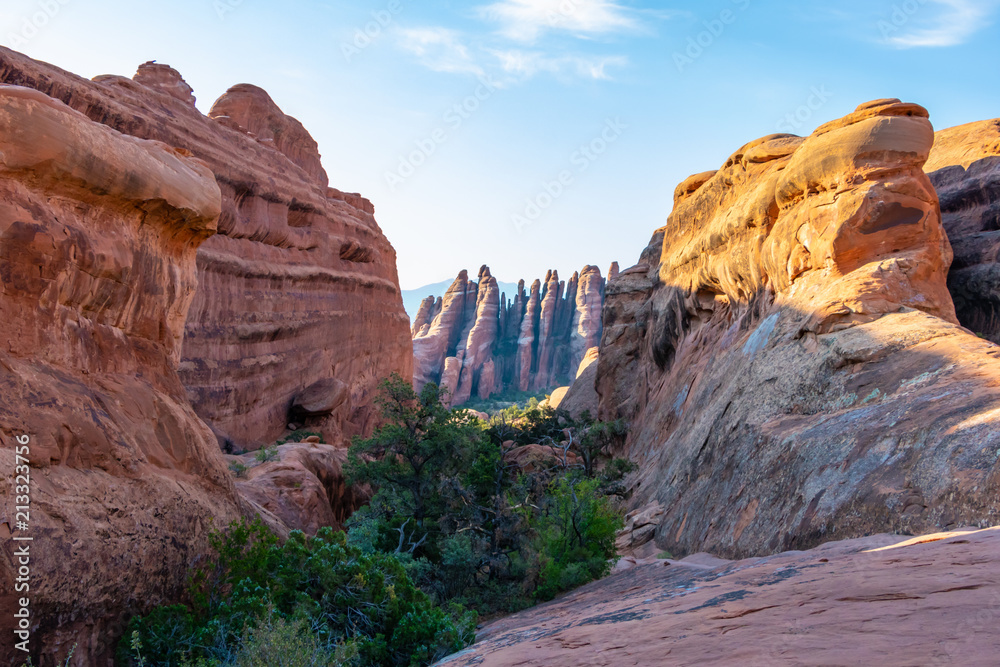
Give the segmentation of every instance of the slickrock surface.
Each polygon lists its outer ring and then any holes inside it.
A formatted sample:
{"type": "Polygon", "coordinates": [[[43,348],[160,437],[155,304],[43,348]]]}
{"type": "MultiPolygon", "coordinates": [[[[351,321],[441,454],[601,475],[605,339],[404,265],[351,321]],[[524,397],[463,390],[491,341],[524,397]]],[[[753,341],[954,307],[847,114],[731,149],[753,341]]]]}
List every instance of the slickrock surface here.
{"type": "Polygon", "coordinates": [[[482,266],[477,281],[469,281],[468,271],[462,271],[441,299],[425,299],[413,321],[414,385],[418,390],[432,381],[451,391],[452,404],[459,405],[473,398],[488,398],[491,394],[509,391],[541,391],[572,379],[588,351],[600,341],[602,327],[600,314],[603,305],[604,281],[598,267],[588,266],[565,282],[560,281],[557,271],[549,271],[544,282],[536,280],[526,292],[523,280],[512,299],[501,293],[488,267],[482,266]]]}
{"type": "Polygon", "coordinates": [[[948,277],[948,287],[954,299],[959,320],[964,326],[996,343],[1000,343],[1000,120],[988,120],[936,132],[934,146],[925,167],[939,195],[944,226],[954,249],[954,259],[948,277]]]}
{"type": "Polygon", "coordinates": [[[658,500],[665,512],[655,533],[656,545],[677,555],[706,550],[729,558],[759,555],[892,530],[923,532],[960,525],[989,525],[1000,508],[1000,348],[958,327],[945,278],[952,253],[939,216],[937,195],[923,170],[934,136],[924,108],[885,99],[860,106],[855,113],[821,127],[808,139],[771,135],[739,149],[718,172],[698,175],[679,185],[667,227],[657,231],[637,266],[622,272],[607,288],[597,383],[603,418],[623,417],[632,424],[626,453],[638,463],[633,508],[658,500]]]}
{"type": "MultiPolygon", "coordinates": [[[[0,85],[0,403],[0,465],[9,473],[0,476],[0,609],[12,613],[20,596],[31,599],[33,664],[59,665],[75,643],[74,665],[98,665],[111,656],[128,615],[177,598],[193,564],[208,551],[207,531],[238,517],[241,505],[213,434],[189,406],[177,372],[186,315],[196,289],[196,250],[215,230],[222,203],[219,188],[206,164],[166,145],[123,135],[32,89],[0,85]],[[15,503],[15,449],[22,434],[30,437],[30,543],[11,540],[18,533],[15,503]],[[30,594],[15,593],[14,582],[21,561],[13,553],[24,544],[30,544],[30,594]]],[[[10,623],[0,647],[0,663],[15,664],[10,623]]]]}
{"type": "Polygon", "coordinates": [[[641,565],[586,586],[549,603],[494,622],[483,629],[476,645],[437,664],[452,667],[475,666],[576,667],[580,665],[627,666],[667,666],[878,665],[882,666],[993,665],[1000,654],[1000,634],[995,630],[1000,608],[1000,533],[994,529],[977,532],[941,534],[910,540],[890,534],[826,544],[813,550],[731,562],[700,554],[679,562],[641,565]]]}
{"type": "Polygon", "coordinates": [[[62,101],[92,119],[129,135],[162,141],[202,159],[214,175],[223,194],[217,233],[197,251],[198,283],[186,325],[180,373],[196,411],[225,439],[251,448],[279,437],[288,421],[289,409],[298,395],[316,382],[337,379],[349,386],[349,399],[336,415],[315,417],[309,426],[323,431],[327,441],[336,443],[372,428],[372,401],[377,382],[395,371],[408,378],[413,371],[409,325],[399,292],[394,250],[376,223],[370,201],[328,187],[315,143],[298,121],[283,114],[263,90],[246,84],[234,86],[215,103],[208,117],[198,112],[180,74],[163,65],[146,63],[133,78],[102,76],[90,81],[0,47],[0,82],[34,88],[62,101]]]}
{"type": "Polygon", "coordinates": [[[289,527],[294,527],[312,535],[320,528],[328,525],[341,530],[351,513],[369,499],[367,495],[347,485],[341,469],[348,458],[346,448],[314,443],[294,443],[278,446],[276,460],[259,463],[254,453],[226,457],[229,461],[242,463],[247,469],[244,478],[237,478],[236,485],[241,496],[249,501],[257,512],[279,533],[287,533],[289,527]]]}

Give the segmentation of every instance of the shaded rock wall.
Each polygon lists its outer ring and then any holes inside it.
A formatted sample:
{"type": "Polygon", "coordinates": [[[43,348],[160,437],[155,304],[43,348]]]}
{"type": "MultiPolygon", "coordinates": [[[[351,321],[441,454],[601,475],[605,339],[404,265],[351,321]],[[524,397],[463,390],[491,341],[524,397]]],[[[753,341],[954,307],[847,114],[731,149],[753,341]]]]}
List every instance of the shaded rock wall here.
{"type": "Polygon", "coordinates": [[[557,271],[549,271],[544,282],[536,280],[527,291],[523,279],[512,299],[501,293],[488,267],[482,266],[477,281],[470,281],[466,271],[462,271],[443,297],[425,299],[413,321],[414,385],[418,390],[431,381],[449,390],[454,405],[508,391],[540,391],[554,387],[573,378],[588,350],[598,344],[601,334],[601,309],[603,305],[604,281],[598,267],[588,266],[565,282],[560,281],[557,271]]]}
{"type": "Polygon", "coordinates": [[[322,429],[328,442],[339,442],[372,428],[372,398],[378,381],[395,371],[408,378],[412,372],[411,344],[397,280],[394,251],[376,223],[370,201],[328,187],[315,142],[298,122],[282,113],[262,89],[247,85],[236,85],[218,100],[207,118],[194,108],[190,90],[178,73],[162,65],[144,64],[133,79],[105,75],[89,81],[0,47],[0,81],[35,88],[73,107],[93,120],[130,135],[163,141],[202,159],[215,176],[223,195],[217,233],[198,250],[198,286],[187,320],[180,373],[196,411],[223,437],[250,448],[281,436],[289,419],[289,410],[299,394],[318,383],[335,379],[349,386],[349,398],[328,417],[313,417],[310,426],[322,429]]]}
{"type": "MultiPolygon", "coordinates": [[[[196,291],[196,249],[215,231],[222,195],[206,164],[166,145],[123,135],[32,89],[0,85],[0,361],[0,464],[10,473],[1,476],[0,545],[0,608],[13,614],[19,596],[31,599],[33,664],[58,665],[76,643],[73,665],[98,665],[111,656],[129,615],[178,598],[193,564],[208,552],[207,531],[238,517],[241,505],[212,433],[190,407],[177,372],[187,311],[196,291]],[[29,437],[29,531],[32,542],[14,542],[10,534],[20,535],[15,511],[15,449],[21,436],[29,437]],[[14,580],[23,561],[13,553],[24,544],[30,544],[30,590],[15,594],[14,580]]],[[[15,664],[9,624],[0,647],[0,661],[15,664]]]]}
{"type": "Polygon", "coordinates": [[[954,300],[959,321],[966,327],[996,343],[1000,343],[1000,120],[988,120],[936,132],[934,146],[925,167],[939,195],[943,222],[954,251],[954,259],[948,277],[948,286],[954,300]]]}
{"type": "Polygon", "coordinates": [[[959,327],[945,280],[952,253],[941,222],[937,193],[923,170],[934,138],[925,109],[889,99],[862,105],[855,113],[817,129],[810,137],[770,136],[743,146],[717,171],[693,177],[676,188],[674,213],[645,250],[638,265],[624,271],[607,286],[597,383],[603,418],[625,417],[633,424],[626,452],[640,464],[633,500],[636,507],[658,501],[666,511],[656,531],[656,544],[676,554],[704,550],[730,556],[756,555],[887,530],[925,531],[935,527],[987,523],[997,510],[1000,395],[1000,349],[959,327]]]}

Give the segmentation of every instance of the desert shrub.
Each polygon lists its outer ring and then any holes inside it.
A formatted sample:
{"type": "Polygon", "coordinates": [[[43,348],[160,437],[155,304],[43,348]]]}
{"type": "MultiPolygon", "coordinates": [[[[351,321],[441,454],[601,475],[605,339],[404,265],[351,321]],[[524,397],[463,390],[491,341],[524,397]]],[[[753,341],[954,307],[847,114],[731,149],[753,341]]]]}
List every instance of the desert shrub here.
{"type": "MultiPolygon", "coordinates": [[[[429,384],[418,396],[407,382],[395,377],[383,385],[381,403],[383,422],[370,439],[354,442],[346,470],[351,483],[369,483],[377,490],[369,505],[355,513],[349,522],[349,542],[365,553],[391,552],[406,570],[411,580],[440,605],[459,603],[486,616],[516,610],[607,573],[613,553],[614,534],[621,522],[613,503],[601,493],[606,486],[602,480],[582,481],[583,467],[557,466],[527,474],[506,456],[510,444],[565,441],[579,446],[581,434],[589,427],[555,411],[535,405],[505,412],[486,425],[466,423],[459,413],[444,406],[437,388],[429,384]],[[580,531],[584,545],[570,531],[580,531]]],[[[620,479],[621,463],[604,467],[620,479]]],[[[593,453],[594,467],[600,453],[593,453]]]]}
{"type": "MultiPolygon", "coordinates": [[[[410,582],[402,564],[389,554],[366,554],[347,544],[344,534],[324,527],[312,539],[295,530],[283,545],[257,520],[253,524],[237,523],[212,537],[216,557],[192,579],[189,604],[158,608],[145,617],[133,619],[129,630],[137,635],[146,664],[171,666],[198,660],[221,665],[282,663],[248,662],[281,645],[305,647],[302,659],[323,659],[335,655],[351,655],[358,665],[426,665],[470,643],[475,622],[468,614],[455,619],[433,605],[427,596],[410,582]]],[[[131,644],[124,641],[119,653],[129,664],[131,644]]]]}
{"type": "Polygon", "coordinates": [[[245,478],[248,471],[248,467],[241,462],[237,461],[233,461],[229,463],[229,468],[235,477],[240,478],[245,478]]]}
{"type": "Polygon", "coordinates": [[[264,463],[278,459],[278,445],[272,445],[274,446],[263,447],[255,453],[255,460],[259,463],[264,463]]]}
{"type": "Polygon", "coordinates": [[[547,600],[559,593],[608,574],[615,554],[615,534],[623,525],[620,514],[614,509],[607,497],[599,494],[599,480],[562,478],[556,483],[547,499],[546,506],[537,519],[537,536],[534,542],[534,556],[539,563],[537,597],[541,600],[547,600]]]}

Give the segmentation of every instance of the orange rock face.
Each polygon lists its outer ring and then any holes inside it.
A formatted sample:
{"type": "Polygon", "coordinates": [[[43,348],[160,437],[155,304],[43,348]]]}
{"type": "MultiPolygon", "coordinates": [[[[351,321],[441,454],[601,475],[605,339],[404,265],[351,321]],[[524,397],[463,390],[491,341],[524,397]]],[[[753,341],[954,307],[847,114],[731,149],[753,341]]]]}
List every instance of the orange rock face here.
{"type": "Polygon", "coordinates": [[[966,327],[996,343],[1000,343],[1000,120],[989,120],[938,131],[935,136],[935,143],[925,167],[939,195],[943,222],[954,250],[954,258],[948,278],[948,286],[954,300],[959,321],[966,327]]]}
{"type": "Polygon", "coordinates": [[[622,272],[607,288],[597,384],[603,418],[625,417],[632,425],[626,453],[640,465],[633,502],[637,508],[656,501],[665,509],[654,538],[660,548],[681,554],[704,550],[731,557],[758,555],[892,529],[922,532],[940,527],[987,524],[997,509],[1000,445],[1000,350],[959,327],[945,279],[952,252],[939,216],[937,195],[923,169],[934,138],[926,112],[918,106],[885,100],[862,105],[855,113],[821,127],[808,138],[772,136],[748,144],[735,153],[718,172],[700,175],[679,186],[668,225],[656,233],[637,266],[622,272]]]}
{"type": "MultiPolygon", "coordinates": [[[[394,370],[408,376],[412,367],[410,340],[395,273],[394,251],[375,223],[368,200],[327,187],[313,141],[257,88],[236,86],[217,106],[232,114],[214,121],[197,111],[189,88],[175,70],[147,62],[133,79],[105,76],[90,82],[0,47],[0,83],[0,112],[0,362],[0,462],[13,472],[17,437],[30,437],[31,531],[35,546],[31,563],[32,646],[36,665],[60,665],[75,644],[74,665],[104,664],[110,658],[130,616],[179,599],[192,568],[208,554],[208,533],[240,516],[262,515],[280,532],[341,524],[360,499],[339,476],[339,449],[303,447],[282,451],[282,460],[235,486],[218,441],[268,442],[284,431],[290,411],[335,442],[370,428],[374,385],[394,370]]],[[[11,504],[0,517],[0,608],[15,609],[13,534],[18,528],[11,504]]],[[[14,477],[0,477],[0,498],[14,498],[14,477]]],[[[14,658],[9,642],[2,642],[0,659],[14,658]]]]}
{"type": "MultiPolygon", "coordinates": [[[[222,203],[219,188],[206,164],[162,143],[125,136],[32,89],[0,85],[0,337],[0,464],[13,473],[19,436],[29,437],[31,569],[30,593],[35,664],[56,664],[77,644],[74,664],[96,665],[111,656],[128,615],[177,598],[192,565],[208,551],[208,529],[238,517],[241,505],[212,433],[190,407],[177,372],[187,311],[196,291],[196,250],[215,230],[222,203]]],[[[5,502],[0,519],[0,609],[15,610],[17,565],[11,533],[19,534],[13,502],[5,502]]],[[[0,498],[15,499],[15,477],[0,475],[0,498]]],[[[0,642],[0,661],[14,665],[12,642],[0,642]]]]}
{"type": "Polygon", "coordinates": [[[371,404],[378,381],[396,371],[408,378],[412,372],[412,350],[395,268],[395,252],[375,221],[371,204],[359,196],[329,188],[314,141],[298,122],[282,113],[265,92],[251,85],[233,86],[213,107],[210,118],[202,115],[180,91],[189,90],[176,72],[162,65],[144,64],[133,79],[104,75],[91,82],[0,47],[0,81],[30,87],[61,100],[94,120],[132,136],[157,140],[189,152],[207,164],[223,193],[218,232],[198,249],[198,283],[186,324],[180,375],[195,409],[223,438],[250,449],[277,438],[283,432],[295,397],[315,383],[335,379],[348,384],[350,397],[336,415],[313,417],[308,426],[322,430],[328,442],[339,442],[371,428],[374,413],[371,404]]]}
{"type": "Polygon", "coordinates": [[[700,554],[681,561],[651,561],[583,587],[556,600],[494,622],[481,629],[476,645],[438,663],[443,667],[485,666],[574,667],[581,665],[964,665],[993,664],[1000,649],[994,618],[1000,587],[995,574],[1000,564],[1000,534],[996,529],[977,532],[939,534],[913,540],[887,535],[827,544],[812,550],[732,562],[700,554]]]}
{"type": "Polygon", "coordinates": [[[427,298],[421,305],[413,321],[414,383],[418,390],[433,381],[452,392],[452,403],[458,405],[472,398],[484,398],[507,391],[542,391],[572,379],[588,350],[599,342],[602,328],[600,315],[604,297],[604,282],[598,267],[588,266],[565,282],[560,281],[557,273],[550,270],[544,282],[536,280],[526,293],[523,279],[511,301],[500,290],[488,267],[482,266],[478,282],[469,281],[467,271],[462,271],[442,299],[427,298]]]}
{"type": "Polygon", "coordinates": [[[342,530],[351,513],[369,499],[366,495],[347,485],[342,470],[347,457],[347,449],[328,445],[309,443],[295,443],[278,446],[277,460],[257,463],[254,453],[227,457],[230,461],[237,462],[247,467],[245,478],[235,480],[238,491],[277,533],[286,533],[290,527],[302,530],[308,534],[315,534],[319,528],[329,526],[342,530]]]}

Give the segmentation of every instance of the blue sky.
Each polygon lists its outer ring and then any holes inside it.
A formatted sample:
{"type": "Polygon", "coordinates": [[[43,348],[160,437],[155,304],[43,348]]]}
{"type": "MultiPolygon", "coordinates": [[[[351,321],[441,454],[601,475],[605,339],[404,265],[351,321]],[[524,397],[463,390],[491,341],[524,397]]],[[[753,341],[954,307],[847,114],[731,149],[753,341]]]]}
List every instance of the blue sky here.
{"type": "Polygon", "coordinates": [[[149,58],[175,66],[192,86],[203,112],[232,84],[246,82],[265,87],[283,110],[301,120],[317,140],[334,187],[363,193],[375,203],[377,218],[396,249],[402,287],[410,288],[452,277],[462,267],[474,272],[486,262],[502,280],[541,277],[548,267],[567,275],[587,264],[629,266],[670,211],[674,186],[689,174],[716,168],[743,143],[774,132],[804,133],[870,99],[893,96],[925,105],[936,128],[1000,116],[998,0],[843,0],[833,3],[751,0],[658,3],[623,0],[406,0],[265,2],[261,0],[181,0],[152,4],[121,0],[5,0],[0,9],[0,43],[87,77],[108,73],[130,75],[149,58]]]}

